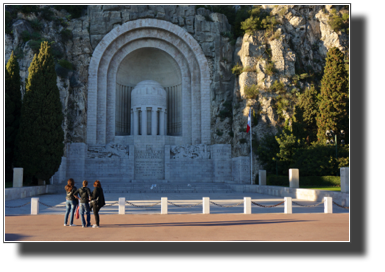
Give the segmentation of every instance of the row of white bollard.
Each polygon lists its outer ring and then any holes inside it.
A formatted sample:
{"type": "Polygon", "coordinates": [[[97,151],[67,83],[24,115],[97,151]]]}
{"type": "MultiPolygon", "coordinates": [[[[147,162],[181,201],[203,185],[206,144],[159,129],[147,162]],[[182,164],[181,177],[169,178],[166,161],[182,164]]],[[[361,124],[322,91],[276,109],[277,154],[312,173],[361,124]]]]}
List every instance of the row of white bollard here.
{"type": "MultiPolygon", "coordinates": [[[[333,213],[333,208],[332,197],[324,197],[324,213],[333,213]]],[[[292,214],[292,197],[284,197],[284,214],[292,214]]],[[[39,212],[39,198],[31,198],[31,215],[37,215],[39,212]]],[[[210,214],[210,197],[203,197],[203,203],[202,214],[210,214]]],[[[168,214],[168,197],[161,197],[161,214],[168,214]]],[[[251,197],[244,197],[244,214],[251,214],[251,197]]],[[[118,214],[125,214],[125,203],[126,201],[124,197],[119,199],[118,204],[118,214]]]]}
{"type": "MultiPolygon", "coordinates": [[[[324,197],[324,213],[333,213],[333,208],[332,197],[324,197]]],[[[284,213],[287,214],[292,214],[292,198],[290,197],[285,197],[284,200],[284,213]]],[[[203,197],[202,202],[202,213],[205,214],[210,214],[210,198],[208,197],[203,197]]],[[[252,209],[251,208],[251,197],[244,197],[244,214],[251,214],[252,209]]],[[[162,197],[161,200],[161,214],[168,214],[168,198],[166,197],[162,197]]],[[[125,214],[125,198],[119,198],[119,214],[125,214]]]]}

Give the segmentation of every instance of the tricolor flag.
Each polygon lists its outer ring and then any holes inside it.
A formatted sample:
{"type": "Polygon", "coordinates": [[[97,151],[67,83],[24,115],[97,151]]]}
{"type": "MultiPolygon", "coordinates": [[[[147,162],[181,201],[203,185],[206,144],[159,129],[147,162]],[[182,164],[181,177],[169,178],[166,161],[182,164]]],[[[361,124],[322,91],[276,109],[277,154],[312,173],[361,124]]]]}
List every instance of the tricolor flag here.
{"type": "Polygon", "coordinates": [[[248,133],[250,131],[251,125],[251,109],[250,107],[248,118],[248,120],[246,132],[248,133]]]}

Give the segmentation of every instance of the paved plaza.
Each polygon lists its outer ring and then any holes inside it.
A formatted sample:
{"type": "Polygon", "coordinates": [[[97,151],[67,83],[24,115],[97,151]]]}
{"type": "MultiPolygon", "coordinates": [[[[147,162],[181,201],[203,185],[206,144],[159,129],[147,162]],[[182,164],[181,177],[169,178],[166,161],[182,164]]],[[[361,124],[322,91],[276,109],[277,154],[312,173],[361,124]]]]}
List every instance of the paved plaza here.
{"type": "MultiPolygon", "coordinates": [[[[303,201],[293,198],[293,214],[284,214],[284,204],[268,208],[252,204],[252,214],[243,214],[243,197],[250,197],[254,203],[264,206],[272,206],[282,202],[283,198],[254,193],[229,193],[225,194],[205,193],[178,194],[174,193],[127,194],[105,193],[106,206],[101,209],[101,225],[100,229],[81,228],[80,218],[75,220],[76,227],[63,227],[63,220],[65,209],[65,194],[47,194],[39,196],[39,215],[30,215],[31,207],[29,198],[5,201],[5,241],[29,241],[349,241],[349,211],[333,204],[333,214],[324,214],[324,208],[323,204],[313,207],[307,207],[299,205],[313,206],[320,202],[303,201]],[[126,198],[126,215],[118,215],[118,200],[121,196],[126,198]],[[210,214],[202,214],[202,197],[210,197],[210,214]],[[161,209],[160,202],[161,197],[167,197],[169,202],[167,215],[160,214],[161,209]]],[[[91,223],[95,222],[91,212],[91,223]]]]}

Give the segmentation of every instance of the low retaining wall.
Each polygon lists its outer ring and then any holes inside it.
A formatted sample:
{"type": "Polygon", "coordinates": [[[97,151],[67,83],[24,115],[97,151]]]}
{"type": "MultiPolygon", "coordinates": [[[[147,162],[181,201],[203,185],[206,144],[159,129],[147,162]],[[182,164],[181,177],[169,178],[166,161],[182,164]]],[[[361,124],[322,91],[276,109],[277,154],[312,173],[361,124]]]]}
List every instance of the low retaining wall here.
{"type": "Polygon", "coordinates": [[[57,190],[55,185],[43,185],[41,186],[33,186],[14,188],[5,188],[5,201],[35,196],[43,194],[52,193],[56,193],[57,190]]]}
{"type": "Polygon", "coordinates": [[[314,201],[322,201],[324,197],[332,197],[335,202],[341,205],[349,207],[349,194],[347,193],[320,190],[293,188],[277,186],[271,186],[249,185],[230,185],[232,189],[237,192],[241,192],[248,193],[246,192],[258,193],[276,196],[281,197],[290,197],[303,200],[314,201]]]}

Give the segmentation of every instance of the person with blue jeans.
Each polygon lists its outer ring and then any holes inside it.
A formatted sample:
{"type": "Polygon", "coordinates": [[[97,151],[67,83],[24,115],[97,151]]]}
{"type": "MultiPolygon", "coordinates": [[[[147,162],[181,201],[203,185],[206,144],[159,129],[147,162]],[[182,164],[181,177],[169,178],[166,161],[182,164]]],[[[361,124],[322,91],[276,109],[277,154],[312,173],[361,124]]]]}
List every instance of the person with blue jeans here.
{"type": "Polygon", "coordinates": [[[83,187],[78,189],[74,193],[75,195],[79,194],[80,198],[79,214],[80,214],[83,229],[85,227],[89,227],[91,226],[90,217],[90,210],[89,203],[88,203],[91,199],[91,192],[89,188],[87,186],[89,181],[85,180],[83,182],[83,187]],[[86,219],[85,221],[84,214],[86,214],[86,219]]]}
{"type": "Polygon", "coordinates": [[[65,186],[66,194],[66,211],[64,219],[64,226],[67,226],[68,220],[69,215],[70,217],[70,225],[68,226],[77,226],[73,224],[74,215],[78,204],[77,196],[73,194],[77,189],[74,185],[74,181],[71,177],[67,182],[67,185],[65,186]]]}

